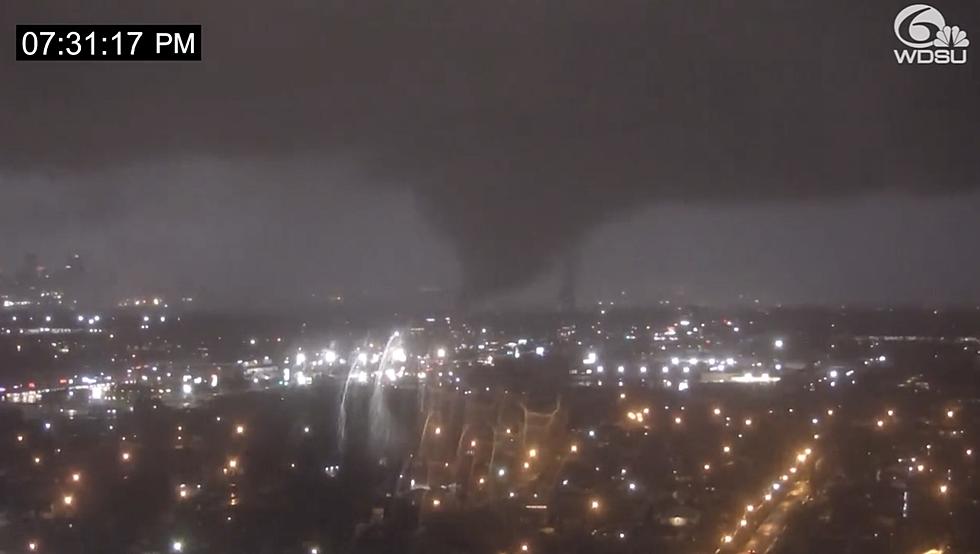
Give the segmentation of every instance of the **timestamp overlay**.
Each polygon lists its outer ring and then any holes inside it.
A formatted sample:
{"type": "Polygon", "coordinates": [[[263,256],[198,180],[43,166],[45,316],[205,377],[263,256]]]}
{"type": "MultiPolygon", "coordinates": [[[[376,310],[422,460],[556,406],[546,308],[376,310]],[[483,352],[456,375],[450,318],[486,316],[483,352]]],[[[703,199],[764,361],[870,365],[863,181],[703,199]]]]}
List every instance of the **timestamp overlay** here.
{"type": "Polygon", "coordinates": [[[18,25],[16,27],[16,60],[21,61],[200,61],[202,57],[202,25],[18,25]]]}

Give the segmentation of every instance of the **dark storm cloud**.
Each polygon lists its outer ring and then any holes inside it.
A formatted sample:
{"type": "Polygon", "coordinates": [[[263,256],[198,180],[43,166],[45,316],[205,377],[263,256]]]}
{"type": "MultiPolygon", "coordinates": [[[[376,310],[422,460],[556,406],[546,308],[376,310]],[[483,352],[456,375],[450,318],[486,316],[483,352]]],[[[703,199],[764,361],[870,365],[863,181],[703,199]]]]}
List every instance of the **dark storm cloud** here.
{"type": "MultiPolygon", "coordinates": [[[[749,1],[741,2],[544,0],[527,2],[472,1],[352,2],[309,1],[43,2],[16,0],[5,6],[4,23],[55,22],[183,22],[204,24],[203,64],[17,64],[9,51],[0,64],[3,103],[0,161],[5,172],[99,171],[112,166],[206,157],[261,161],[313,157],[353,164],[361,169],[359,186],[403,187],[412,191],[423,214],[455,247],[467,293],[476,296],[526,283],[579,243],[591,229],[623,212],[658,201],[733,202],[820,198],[888,189],[942,194],[977,186],[979,166],[977,62],[959,67],[904,67],[894,63],[892,21],[903,3],[749,1]]],[[[97,215],[119,202],[114,186],[88,183],[83,192],[65,195],[70,207],[97,215]]],[[[980,33],[976,2],[954,1],[939,6],[949,22],[980,33]]],[[[284,196],[315,202],[316,193],[287,182],[275,184],[284,196]]]]}

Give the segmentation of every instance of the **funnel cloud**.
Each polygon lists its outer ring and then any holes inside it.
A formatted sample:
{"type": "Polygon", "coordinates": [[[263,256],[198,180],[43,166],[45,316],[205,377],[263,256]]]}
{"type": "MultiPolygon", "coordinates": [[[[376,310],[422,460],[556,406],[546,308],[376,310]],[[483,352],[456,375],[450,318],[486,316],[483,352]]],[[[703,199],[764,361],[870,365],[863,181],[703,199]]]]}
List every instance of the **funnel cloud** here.
{"type": "MultiPolygon", "coordinates": [[[[9,50],[0,61],[3,107],[0,113],[0,178],[20,204],[35,207],[44,226],[61,226],[66,218],[99,227],[124,214],[161,223],[160,240],[193,241],[180,228],[195,229],[202,217],[214,222],[208,232],[236,229],[244,217],[274,232],[254,236],[269,255],[300,254],[306,236],[336,232],[329,206],[336,193],[404,197],[451,250],[459,269],[461,295],[470,302],[524,286],[579,255],[582,244],[596,229],[658,205],[765,206],[868,195],[948,195],[975,191],[980,173],[976,63],[960,67],[906,67],[894,62],[893,18],[902,5],[760,0],[737,2],[543,0],[532,2],[242,1],[82,4],[60,0],[41,3],[16,0],[5,8],[5,23],[66,22],[131,23],[168,21],[203,24],[203,62],[184,64],[18,64],[9,50]],[[183,175],[199,166],[261,168],[215,172],[171,196],[156,189],[155,167],[183,175]],[[60,199],[54,214],[43,209],[53,196],[60,199]]],[[[942,5],[947,20],[980,33],[980,13],[975,2],[957,1],[942,5]]],[[[277,282],[281,272],[262,268],[229,284],[241,298],[277,282]]],[[[237,241],[218,237],[198,247],[194,260],[226,254],[237,241]]],[[[33,220],[22,214],[3,225],[7,235],[33,220]]],[[[29,245],[13,242],[1,253],[8,258],[29,245]]]]}

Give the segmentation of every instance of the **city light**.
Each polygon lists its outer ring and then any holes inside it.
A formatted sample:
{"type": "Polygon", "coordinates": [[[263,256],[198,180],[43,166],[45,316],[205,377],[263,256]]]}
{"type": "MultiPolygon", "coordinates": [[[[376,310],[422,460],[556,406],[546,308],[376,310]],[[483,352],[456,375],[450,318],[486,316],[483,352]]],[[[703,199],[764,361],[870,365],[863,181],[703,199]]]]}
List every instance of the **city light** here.
{"type": "MultiPolygon", "coordinates": [[[[53,368],[18,380],[16,371],[3,385],[0,396],[12,417],[4,422],[11,451],[1,468],[15,494],[37,492],[11,500],[10,522],[44,520],[16,532],[12,539],[24,551],[55,550],[99,521],[117,521],[141,496],[119,506],[103,501],[145,483],[148,474],[165,487],[160,523],[140,522],[138,545],[173,552],[234,549],[242,530],[268,541],[273,551],[322,552],[311,540],[340,544],[363,530],[396,523],[399,504],[422,506],[404,536],[417,548],[416,537],[462,528],[475,513],[510,513],[513,517],[484,519],[501,550],[528,552],[583,541],[583,546],[630,551],[677,540],[708,552],[774,551],[784,535],[811,532],[804,507],[817,500],[830,514],[847,511],[841,483],[861,501],[869,523],[834,520],[833,529],[907,551],[959,535],[929,521],[967,521],[973,501],[973,389],[953,385],[943,366],[979,355],[975,339],[952,332],[941,340],[922,330],[907,334],[856,334],[840,323],[849,311],[790,322],[790,308],[742,310],[741,334],[732,337],[733,316],[728,309],[672,306],[660,312],[623,310],[614,317],[555,318],[551,326],[484,322],[460,314],[382,320],[385,327],[359,319],[328,324],[304,313],[287,322],[250,322],[249,329],[215,327],[211,338],[181,336],[194,314],[169,307],[167,330],[156,324],[162,310],[104,312],[107,329],[125,329],[148,313],[147,328],[94,337],[88,316],[78,324],[73,303],[64,308],[72,332],[22,331],[3,315],[0,331],[53,368]],[[299,536],[278,537],[274,523],[252,516],[281,508],[282,517],[327,521],[330,497],[355,493],[359,512],[339,518],[346,525],[299,529],[299,536]],[[882,522],[900,520],[899,527],[919,530],[913,540],[882,522]],[[116,467],[102,468],[106,452],[120,455],[116,467]],[[875,364],[887,347],[895,368],[875,364]],[[586,527],[550,524],[585,517],[586,527]],[[311,501],[300,506],[286,501],[297,493],[311,501]],[[358,460],[358,466],[342,472],[339,460],[358,460]],[[923,358],[940,370],[914,370],[923,358]],[[35,516],[16,512],[20,506],[34,506],[35,516]],[[831,328],[806,338],[805,329],[831,328]],[[637,534],[639,520],[652,524],[637,534]]],[[[25,309],[19,320],[37,326],[40,316],[25,309]]]]}

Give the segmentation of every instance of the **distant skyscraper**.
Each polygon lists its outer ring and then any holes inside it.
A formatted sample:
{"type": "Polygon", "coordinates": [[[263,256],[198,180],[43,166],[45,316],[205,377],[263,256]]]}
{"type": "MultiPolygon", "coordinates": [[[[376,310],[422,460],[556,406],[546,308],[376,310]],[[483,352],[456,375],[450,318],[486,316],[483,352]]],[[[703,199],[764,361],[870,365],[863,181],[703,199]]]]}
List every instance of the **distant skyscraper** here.
{"type": "Polygon", "coordinates": [[[563,312],[573,312],[576,308],[576,297],[577,281],[580,258],[580,252],[578,248],[572,247],[567,250],[564,256],[561,269],[562,273],[559,291],[559,309],[563,312]]]}
{"type": "Polygon", "coordinates": [[[43,270],[39,263],[38,255],[31,253],[27,253],[24,257],[21,265],[16,272],[15,279],[18,285],[23,291],[34,287],[37,283],[43,270]]]}

